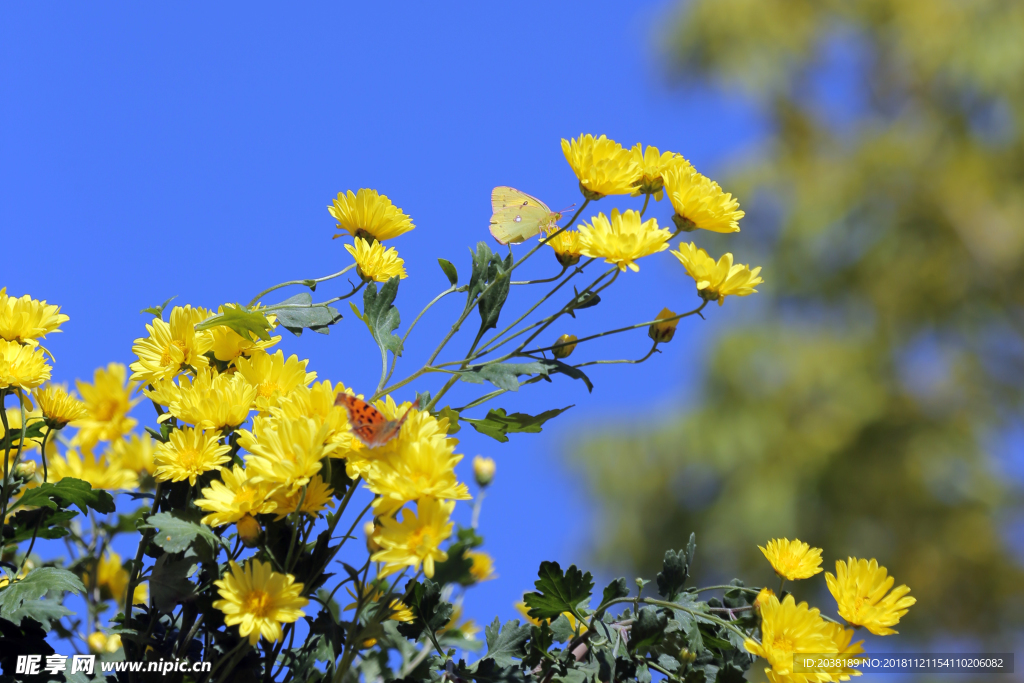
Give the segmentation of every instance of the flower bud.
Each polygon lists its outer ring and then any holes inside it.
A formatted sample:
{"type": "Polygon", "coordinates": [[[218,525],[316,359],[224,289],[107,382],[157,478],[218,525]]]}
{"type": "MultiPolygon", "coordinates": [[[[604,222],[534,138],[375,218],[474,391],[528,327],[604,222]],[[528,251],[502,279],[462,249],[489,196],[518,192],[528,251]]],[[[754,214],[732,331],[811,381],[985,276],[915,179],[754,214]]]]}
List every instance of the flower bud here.
{"type": "Polygon", "coordinates": [[[673,222],[680,232],[691,232],[697,228],[696,224],[692,221],[676,213],[672,217],[673,222]]]}
{"type": "Polygon", "coordinates": [[[680,651],[677,657],[681,664],[685,665],[693,663],[696,659],[696,655],[687,648],[683,647],[680,651]]]}
{"type": "Polygon", "coordinates": [[[25,479],[30,479],[35,475],[37,466],[35,461],[29,460],[18,463],[14,470],[14,475],[25,479]]]}
{"type": "Polygon", "coordinates": [[[374,522],[372,520],[366,522],[363,526],[363,530],[366,537],[366,543],[367,549],[371,554],[381,550],[381,547],[377,542],[374,537],[376,529],[374,522]]]}
{"type": "Polygon", "coordinates": [[[648,334],[651,339],[658,343],[666,343],[672,340],[679,321],[677,314],[667,308],[663,308],[661,312],[657,315],[656,320],[676,318],[667,322],[659,323],[649,326],[648,330],[648,334]]]}
{"type": "Polygon", "coordinates": [[[238,535],[245,547],[251,548],[256,546],[261,532],[261,528],[258,521],[251,514],[246,514],[236,522],[236,527],[238,535]]]}
{"type": "Polygon", "coordinates": [[[577,339],[576,335],[564,334],[556,340],[556,344],[567,344],[562,346],[552,349],[552,353],[555,358],[562,359],[570,356],[576,347],[575,343],[577,339]]]}
{"type": "Polygon", "coordinates": [[[479,456],[474,457],[473,466],[474,476],[477,483],[480,487],[485,487],[489,485],[493,479],[495,473],[496,467],[495,461],[490,458],[479,456]]]}
{"type": "Polygon", "coordinates": [[[754,602],[754,606],[759,612],[766,602],[767,602],[768,598],[775,595],[773,591],[769,588],[762,588],[754,602]]]}

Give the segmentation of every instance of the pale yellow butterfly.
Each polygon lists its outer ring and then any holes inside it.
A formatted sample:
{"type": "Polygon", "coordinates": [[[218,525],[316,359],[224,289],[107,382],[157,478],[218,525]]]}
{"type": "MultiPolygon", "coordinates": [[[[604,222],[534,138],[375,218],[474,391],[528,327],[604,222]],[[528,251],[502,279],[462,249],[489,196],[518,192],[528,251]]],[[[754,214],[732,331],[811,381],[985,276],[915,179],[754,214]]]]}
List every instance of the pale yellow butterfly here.
{"type": "Polygon", "coordinates": [[[490,233],[502,245],[520,243],[546,229],[558,227],[557,222],[562,218],[562,212],[552,212],[549,207],[537,198],[511,187],[500,186],[493,188],[491,201],[493,214],[490,221],[490,233]]]}

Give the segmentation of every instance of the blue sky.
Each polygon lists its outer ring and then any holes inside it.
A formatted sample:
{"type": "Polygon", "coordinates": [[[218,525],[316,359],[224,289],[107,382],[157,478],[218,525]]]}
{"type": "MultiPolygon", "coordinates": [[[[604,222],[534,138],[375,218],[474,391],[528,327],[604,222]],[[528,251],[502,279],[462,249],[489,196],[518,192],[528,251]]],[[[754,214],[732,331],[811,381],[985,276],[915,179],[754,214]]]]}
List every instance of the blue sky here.
{"type": "MultiPolygon", "coordinates": [[[[110,361],[132,362],[131,341],[145,334],[143,309],[177,294],[176,302],[210,306],[248,299],[272,283],[333,273],[350,262],[325,207],[340,190],[374,187],[411,215],[418,228],[394,242],[410,272],[397,301],[406,326],[425,303],[448,285],[435,260],[446,257],[468,278],[468,247],[481,239],[496,247],[487,232],[490,188],[506,183],[538,196],[556,209],[580,201],[574,176],[562,156],[559,139],[587,132],[607,135],[629,147],[638,141],[682,153],[711,175],[759,138],[759,123],[747,104],[714,93],[672,87],[661,67],[657,41],[673,4],[660,2],[495,3],[359,5],[317,3],[154,6],[133,4],[7,6],[0,27],[0,219],[6,257],[1,286],[58,304],[72,320],[46,343],[56,356],[55,381],[85,378],[110,361]]],[[[501,578],[473,590],[465,612],[480,621],[513,616],[512,604],[531,584],[540,561],[585,562],[593,506],[560,458],[565,443],[593,423],[666,415],[676,408],[698,375],[694,352],[720,319],[755,311],[754,296],[710,311],[709,321],[683,320],[674,342],[643,366],[605,366],[593,372],[594,393],[565,378],[529,388],[494,405],[532,413],[573,404],[577,406],[541,435],[519,435],[505,445],[463,429],[461,478],[471,480],[468,462],[478,453],[496,458],[499,473],[484,506],[481,526],[501,578]]],[[[626,273],[599,305],[548,334],[595,332],[651,319],[664,305],[682,312],[698,302],[674,258],[663,254],[642,261],[640,274],[626,273]]],[[[318,375],[372,394],[380,359],[364,327],[344,308],[345,319],[327,336],[286,337],[281,347],[308,359],[318,375]]],[[[395,377],[418,367],[463,307],[462,297],[450,297],[421,320],[395,377]]],[[[593,358],[640,357],[649,347],[643,330],[594,345],[593,358]]],[[[502,318],[523,309],[544,291],[517,287],[502,318]]],[[[542,253],[523,269],[535,278],[556,274],[555,260],[542,253]]],[[[451,393],[453,406],[472,398],[482,388],[466,384],[451,393]]],[[[457,337],[445,359],[458,359],[472,338],[457,337]]],[[[636,202],[602,199],[594,212],[634,206],[636,202]]],[[[729,242],[739,262],[748,262],[743,239],[729,242]]],[[[666,222],[671,212],[664,201],[648,214],[666,222]]],[[[342,292],[339,285],[317,291],[329,296],[342,292]]],[[[439,380],[413,386],[435,391],[439,380]]]]}

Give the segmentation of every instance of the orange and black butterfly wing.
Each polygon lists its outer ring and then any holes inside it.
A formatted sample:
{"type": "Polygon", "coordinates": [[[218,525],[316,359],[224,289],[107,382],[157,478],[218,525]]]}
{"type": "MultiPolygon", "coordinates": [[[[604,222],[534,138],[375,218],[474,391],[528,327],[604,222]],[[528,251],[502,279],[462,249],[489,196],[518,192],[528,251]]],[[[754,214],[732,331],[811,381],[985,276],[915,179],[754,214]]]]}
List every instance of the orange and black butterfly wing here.
{"type": "Polygon", "coordinates": [[[377,436],[378,446],[386,443],[397,436],[409,415],[411,411],[411,406],[400,418],[394,421],[389,421],[381,427],[379,434],[377,436]]]}
{"type": "Polygon", "coordinates": [[[389,423],[381,412],[376,408],[363,400],[349,394],[343,393],[336,396],[335,405],[342,405],[348,413],[350,426],[353,433],[363,444],[370,448],[376,447],[379,434],[389,423]]]}

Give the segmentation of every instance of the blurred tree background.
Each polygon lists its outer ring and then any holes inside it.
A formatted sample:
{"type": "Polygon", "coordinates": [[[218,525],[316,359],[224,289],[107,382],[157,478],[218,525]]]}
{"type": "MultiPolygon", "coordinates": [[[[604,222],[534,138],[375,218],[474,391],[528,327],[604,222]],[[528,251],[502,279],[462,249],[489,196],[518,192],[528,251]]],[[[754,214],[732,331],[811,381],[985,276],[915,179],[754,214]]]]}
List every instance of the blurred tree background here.
{"type": "MultiPolygon", "coordinates": [[[[797,537],[825,549],[825,570],[845,556],[877,557],[919,600],[898,629],[915,640],[971,635],[989,644],[1024,625],[1024,575],[1009,529],[1020,517],[1021,495],[998,454],[1010,451],[1006,435],[1020,424],[1024,377],[1024,2],[1005,0],[693,0],[678,9],[668,43],[673,74],[751,97],[768,121],[768,140],[722,181],[747,209],[739,262],[765,265],[755,318],[729,327],[694,362],[705,375],[692,409],[667,424],[642,425],[588,436],[573,455],[596,499],[607,501],[596,554],[608,569],[652,572],[666,547],[680,547],[695,529],[704,566],[718,565],[767,580],[771,572],[756,546],[775,536],[797,537]]],[[[736,249],[727,237],[698,235],[699,242],[715,255],[736,249]]],[[[828,597],[815,602],[834,614],[828,597]]],[[[799,597],[816,600],[800,585],[799,597]]]]}

